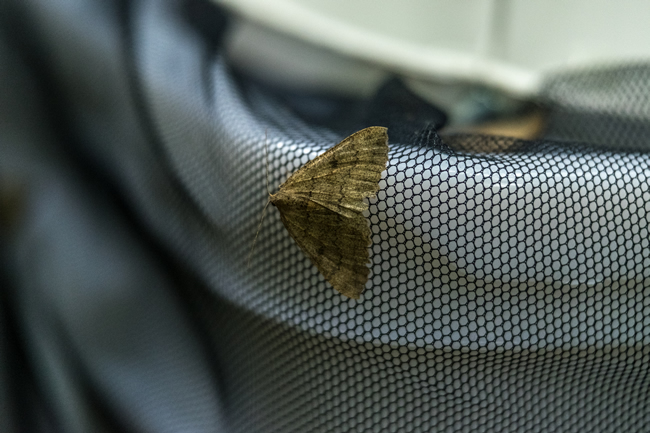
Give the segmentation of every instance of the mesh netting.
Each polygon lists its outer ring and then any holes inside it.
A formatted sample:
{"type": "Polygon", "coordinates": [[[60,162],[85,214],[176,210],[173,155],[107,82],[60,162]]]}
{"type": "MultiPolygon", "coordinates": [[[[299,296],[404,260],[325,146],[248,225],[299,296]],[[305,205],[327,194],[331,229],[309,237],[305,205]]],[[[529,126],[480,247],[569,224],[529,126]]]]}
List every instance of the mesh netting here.
{"type": "Polygon", "coordinates": [[[273,208],[265,219],[249,271],[243,265],[265,197],[264,144],[268,135],[270,184],[276,186],[300,166],[345,136],[317,130],[309,132],[298,120],[267,100],[260,110],[262,119],[276,114],[273,124],[262,123],[252,149],[242,144],[231,157],[251,162],[236,171],[247,182],[233,186],[233,229],[226,244],[236,248],[229,270],[237,269],[237,283],[224,288],[234,304],[206,314],[215,317],[225,365],[237,367],[227,372],[235,431],[432,431],[460,430],[465,431],[641,431],[646,422],[648,281],[648,167],[646,154],[558,141],[530,141],[469,135],[440,138],[430,129],[415,131],[401,142],[391,139],[390,163],[367,215],[373,232],[371,277],[361,301],[348,301],[332,289],[290,238],[273,208]]]}
{"type": "Polygon", "coordinates": [[[544,95],[553,108],[548,122],[547,136],[561,140],[575,140],[618,150],[648,150],[650,133],[649,127],[650,113],[650,101],[647,94],[650,80],[650,70],[647,62],[613,66],[601,66],[575,72],[559,74],[548,79],[545,86],[544,95]]]}
{"type": "MultiPolygon", "coordinates": [[[[446,115],[410,92],[399,80],[390,80],[371,98],[361,100],[285,91],[260,84],[232,68],[220,45],[224,13],[201,2],[143,1],[88,6],[92,14],[77,6],[28,8],[52,70],[51,78],[63,96],[67,121],[85,161],[119,193],[132,216],[181,271],[175,294],[179,304],[188,304],[194,326],[160,320],[147,308],[158,287],[103,318],[101,333],[93,334],[94,320],[74,322],[74,308],[51,311],[66,349],[86,378],[83,396],[92,395],[98,413],[126,431],[212,430],[212,419],[222,415],[227,432],[473,431],[478,432],[641,432],[649,429],[650,303],[650,174],[646,131],[650,124],[650,65],[634,65],[551,77],[542,95],[550,117],[547,135],[535,141],[499,137],[441,134],[446,115]],[[354,131],[371,125],[388,126],[390,153],[388,166],[366,214],[372,233],[370,277],[360,301],[348,300],[333,289],[291,239],[275,208],[268,209],[249,266],[247,260],[267,196],[266,167],[272,193],[292,172],[354,131]],[[129,362],[122,362],[120,333],[112,334],[112,319],[124,324],[131,311],[139,319],[129,323],[129,362]],[[186,380],[175,372],[202,372],[204,358],[218,380],[186,380]],[[196,333],[209,355],[183,344],[196,333]],[[89,16],[97,20],[91,31],[85,28],[89,16]],[[137,344],[139,335],[150,345],[137,344]],[[634,98],[633,109],[623,103],[634,98]]],[[[70,304],[85,314],[82,302],[96,302],[96,297],[66,286],[70,304]]],[[[123,282],[98,264],[102,289],[123,282]]],[[[126,268],[139,271],[139,255],[126,268]]],[[[128,251],[154,250],[128,245],[128,251]]],[[[105,244],[119,243],[107,234],[105,244]]],[[[65,267],[63,254],[56,266],[65,267]]]]}
{"type": "MultiPolygon", "coordinates": [[[[248,278],[234,292],[243,305],[220,310],[215,326],[221,330],[218,347],[227,347],[224,364],[238,367],[229,373],[235,431],[486,431],[642,431],[646,421],[649,292],[647,155],[567,143],[472,136],[448,136],[448,148],[431,132],[416,135],[410,143],[391,142],[390,161],[376,200],[371,200],[368,215],[373,235],[371,277],[361,301],[348,301],[330,287],[289,236],[273,208],[263,224],[248,278]],[[484,149],[505,149],[500,153],[479,153],[484,149]]],[[[297,139],[270,143],[271,185],[275,185],[328,145],[297,139]]],[[[264,203],[263,156],[249,174],[261,200],[247,202],[254,217],[264,203]]],[[[249,239],[256,222],[253,217],[233,238],[249,239]]],[[[234,260],[243,262],[248,242],[234,260]]]]}

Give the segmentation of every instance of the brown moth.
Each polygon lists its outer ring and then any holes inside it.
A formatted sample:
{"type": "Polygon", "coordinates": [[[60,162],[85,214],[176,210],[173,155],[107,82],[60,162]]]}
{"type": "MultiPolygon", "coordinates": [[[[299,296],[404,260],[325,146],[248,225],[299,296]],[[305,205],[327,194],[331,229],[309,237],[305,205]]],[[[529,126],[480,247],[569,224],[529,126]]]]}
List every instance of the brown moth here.
{"type": "Polygon", "coordinates": [[[291,236],[328,282],[338,291],[349,298],[358,299],[369,277],[369,247],[371,243],[369,224],[361,213],[369,207],[364,198],[375,196],[379,188],[378,183],[388,161],[388,141],[387,128],[374,126],[366,128],[351,135],[321,155],[305,164],[283,183],[276,194],[270,194],[270,201],[280,212],[282,222],[291,236]]]}

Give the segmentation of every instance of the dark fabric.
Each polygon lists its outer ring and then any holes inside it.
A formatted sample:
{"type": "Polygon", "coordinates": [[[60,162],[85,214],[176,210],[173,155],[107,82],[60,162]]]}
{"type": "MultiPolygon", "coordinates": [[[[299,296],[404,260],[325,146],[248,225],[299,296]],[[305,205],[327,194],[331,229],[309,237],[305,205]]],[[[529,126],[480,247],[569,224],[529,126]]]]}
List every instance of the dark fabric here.
{"type": "Polygon", "coordinates": [[[393,79],[364,101],[267,87],[232,69],[220,48],[229,22],[228,12],[204,1],[2,0],[0,4],[0,369],[0,430],[11,432],[264,432],[347,431],[642,432],[649,428],[650,261],[647,129],[650,124],[650,65],[635,64],[549,77],[543,96],[551,117],[546,138],[534,142],[472,135],[438,136],[446,116],[393,79]],[[266,147],[271,190],[311,158],[354,131],[370,125],[389,126],[390,163],[368,213],[373,235],[371,278],[360,301],[347,300],[332,289],[292,241],[272,208],[264,219],[249,266],[246,262],[266,199],[266,147]]]}

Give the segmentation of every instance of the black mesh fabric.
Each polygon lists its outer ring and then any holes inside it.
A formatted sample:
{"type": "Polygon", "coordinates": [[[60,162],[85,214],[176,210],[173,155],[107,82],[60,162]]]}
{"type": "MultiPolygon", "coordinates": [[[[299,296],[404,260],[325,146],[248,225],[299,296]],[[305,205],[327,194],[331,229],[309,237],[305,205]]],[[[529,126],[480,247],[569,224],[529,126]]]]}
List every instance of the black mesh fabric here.
{"type": "Polygon", "coordinates": [[[0,332],[12,334],[12,345],[2,345],[3,375],[20,359],[27,363],[30,399],[17,392],[22,379],[3,380],[2,398],[22,410],[8,416],[16,431],[48,431],[401,432],[641,432],[649,430],[650,302],[650,202],[647,134],[650,98],[650,65],[636,64],[550,76],[542,96],[550,116],[547,135],[536,141],[474,135],[444,135],[445,114],[418,98],[396,79],[389,81],[367,101],[271,88],[233,69],[221,49],[229,14],[204,1],[37,1],[2,3],[10,32],[3,32],[3,76],[11,86],[3,86],[0,171],[19,188],[0,191],[29,191],[21,223],[6,224],[1,281],[9,281],[3,301],[12,313],[1,323],[0,332]],[[372,233],[370,279],[360,301],[348,300],[332,289],[288,235],[273,207],[262,223],[249,266],[247,260],[267,196],[266,167],[272,190],[303,164],[357,129],[373,125],[389,127],[390,160],[367,214],[372,233]]]}
{"type": "Polygon", "coordinates": [[[614,149],[647,151],[650,147],[648,124],[650,109],[647,95],[650,70],[648,63],[636,62],[614,66],[601,66],[558,74],[548,79],[544,88],[544,97],[553,108],[547,127],[547,137],[559,140],[579,141],[614,149]]]}

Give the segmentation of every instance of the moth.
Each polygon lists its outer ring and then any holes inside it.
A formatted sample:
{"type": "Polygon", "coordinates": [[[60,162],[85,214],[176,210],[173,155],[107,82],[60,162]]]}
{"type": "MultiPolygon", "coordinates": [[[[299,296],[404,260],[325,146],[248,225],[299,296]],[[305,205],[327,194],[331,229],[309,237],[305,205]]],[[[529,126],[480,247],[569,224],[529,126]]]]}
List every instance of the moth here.
{"type": "Polygon", "coordinates": [[[324,277],[339,293],[358,300],[369,278],[369,248],[371,244],[371,234],[368,222],[362,213],[368,206],[364,199],[375,196],[379,188],[379,181],[388,161],[388,139],[387,128],[374,126],[356,132],[300,168],[283,183],[275,194],[270,194],[269,200],[279,211],[283,224],[300,249],[306,254],[324,277]]]}

